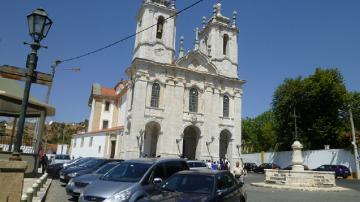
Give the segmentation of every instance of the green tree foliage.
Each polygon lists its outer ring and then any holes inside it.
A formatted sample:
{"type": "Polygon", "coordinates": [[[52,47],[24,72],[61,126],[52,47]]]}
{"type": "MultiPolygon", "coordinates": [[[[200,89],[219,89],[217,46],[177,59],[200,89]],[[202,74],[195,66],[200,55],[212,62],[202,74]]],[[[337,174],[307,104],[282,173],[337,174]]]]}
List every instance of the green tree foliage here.
{"type": "Polygon", "coordinates": [[[246,152],[255,152],[272,150],[276,145],[276,140],[277,140],[273,115],[272,111],[267,111],[260,115],[255,118],[245,118],[242,123],[242,133],[246,152]]]}
{"type": "Polygon", "coordinates": [[[319,149],[324,147],[324,145],[329,145],[333,148],[341,148],[348,143],[342,134],[344,130],[343,123],[343,118],[340,111],[344,111],[348,102],[348,97],[343,78],[337,69],[319,69],[318,67],[313,75],[303,79],[299,77],[295,79],[287,79],[276,90],[273,97],[273,108],[275,121],[278,125],[277,130],[279,146],[279,150],[289,150],[291,144],[294,140],[294,120],[293,113],[295,108],[298,116],[298,124],[299,139],[307,149],[319,149]]]}

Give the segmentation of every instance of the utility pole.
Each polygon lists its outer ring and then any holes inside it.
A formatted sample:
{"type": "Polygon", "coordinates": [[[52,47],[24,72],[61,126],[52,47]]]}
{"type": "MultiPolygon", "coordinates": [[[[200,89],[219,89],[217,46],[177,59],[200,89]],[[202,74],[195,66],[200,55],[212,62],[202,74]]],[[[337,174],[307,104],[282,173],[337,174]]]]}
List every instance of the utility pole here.
{"type": "Polygon", "coordinates": [[[357,148],[356,138],[355,133],[355,129],[353,120],[352,111],[350,107],[349,109],[349,113],[351,126],[352,132],[352,141],[353,139],[352,144],[353,144],[355,160],[356,170],[357,179],[360,180],[360,176],[359,159],[358,161],[359,156],[357,148]]]}

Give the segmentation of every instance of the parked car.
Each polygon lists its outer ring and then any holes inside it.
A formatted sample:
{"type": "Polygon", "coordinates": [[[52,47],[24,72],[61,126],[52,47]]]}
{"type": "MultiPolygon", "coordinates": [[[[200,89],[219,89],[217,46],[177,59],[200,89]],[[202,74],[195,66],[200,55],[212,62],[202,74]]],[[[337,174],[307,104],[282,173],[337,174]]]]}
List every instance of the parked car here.
{"type": "Polygon", "coordinates": [[[60,181],[66,183],[68,183],[70,179],[74,178],[75,177],[90,173],[97,169],[103,165],[111,161],[113,161],[115,160],[94,158],[81,164],[80,165],[71,167],[66,169],[62,169],[60,172],[60,181]]]}
{"type": "MultiPolygon", "coordinates": [[[[294,165],[290,165],[288,166],[281,169],[283,170],[292,170],[292,166],[294,165]]],[[[304,166],[304,170],[309,170],[308,166],[306,165],[302,165],[304,166]]]]}
{"type": "Polygon", "coordinates": [[[101,176],[106,173],[113,168],[118,165],[122,161],[116,161],[114,162],[110,162],[105,164],[93,172],[89,174],[81,175],[83,176],[76,177],[70,180],[66,187],[66,191],[68,195],[73,197],[76,198],[81,194],[86,187],[88,185],[99,178],[101,176]]]}
{"type": "Polygon", "coordinates": [[[254,172],[254,170],[257,166],[256,163],[245,162],[244,165],[244,169],[248,172],[254,172]]]}
{"type": "Polygon", "coordinates": [[[349,168],[343,165],[322,165],[315,169],[312,170],[317,171],[330,171],[335,172],[335,177],[339,177],[346,178],[352,175],[349,168]]]}
{"type": "Polygon", "coordinates": [[[189,171],[181,171],[176,173],[159,186],[154,192],[139,201],[180,201],[193,202],[197,201],[216,202],[230,202],[235,201],[246,202],[246,193],[242,183],[238,182],[230,172],[222,170],[221,171],[201,170],[194,171],[193,169],[189,171]]]}
{"type": "Polygon", "coordinates": [[[176,172],[189,169],[185,160],[181,159],[138,159],[132,160],[124,161],[94,182],[87,186],[87,188],[80,194],[79,201],[83,202],[90,201],[102,201],[106,200],[107,202],[124,201],[135,201],[145,196],[150,192],[155,189],[156,185],[167,179],[176,172]]]}
{"type": "Polygon", "coordinates": [[[78,158],[65,163],[53,163],[48,165],[47,169],[47,173],[51,176],[56,178],[60,176],[59,175],[60,170],[69,168],[70,167],[76,166],[94,158],[78,158]]]}
{"type": "Polygon", "coordinates": [[[206,164],[205,162],[201,161],[192,160],[188,160],[187,163],[188,166],[190,170],[206,169],[209,169],[206,164]]]}
{"type": "Polygon", "coordinates": [[[263,170],[268,169],[280,169],[280,166],[276,165],[278,164],[270,163],[264,163],[262,164],[261,164],[257,167],[254,169],[255,174],[256,173],[262,173],[266,172],[263,170]]]}
{"type": "Polygon", "coordinates": [[[70,162],[70,156],[65,154],[56,154],[56,155],[50,158],[49,161],[50,163],[48,164],[64,163],[68,162],[69,160],[70,162]]]}

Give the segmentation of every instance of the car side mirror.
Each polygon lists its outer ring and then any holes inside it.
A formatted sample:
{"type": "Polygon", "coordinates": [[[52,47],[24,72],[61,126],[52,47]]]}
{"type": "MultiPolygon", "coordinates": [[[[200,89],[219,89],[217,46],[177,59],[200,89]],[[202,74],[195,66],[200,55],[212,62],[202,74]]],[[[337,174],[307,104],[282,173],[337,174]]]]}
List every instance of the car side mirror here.
{"type": "Polygon", "coordinates": [[[160,178],[154,178],[153,180],[153,184],[158,184],[162,183],[162,179],[160,178]]]}

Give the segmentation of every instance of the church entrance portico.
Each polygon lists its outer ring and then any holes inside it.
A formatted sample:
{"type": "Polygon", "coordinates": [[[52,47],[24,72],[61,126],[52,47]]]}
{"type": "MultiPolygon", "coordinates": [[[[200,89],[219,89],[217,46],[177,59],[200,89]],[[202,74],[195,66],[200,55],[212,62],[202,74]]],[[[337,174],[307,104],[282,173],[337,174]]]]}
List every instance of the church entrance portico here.
{"type": "Polygon", "coordinates": [[[143,157],[155,157],[157,156],[157,152],[158,140],[161,128],[160,124],[156,122],[153,121],[146,124],[145,127],[144,142],[143,157]]]}
{"type": "Polygon", "coordinates": [[[222,130],[220,134],[219,140],[219,158],[222,159],[226,159],[224,158],[230,159],[231,157],[231,150],[230,146],[231,134],[228,130],[222,130]]]}
{"type": "Polygon", "coordinates": [[[195,126],[191,125],[192,126],[188,126],[184,129],[183,144],[183,157],[186,158],[193,160],[198,159],[198,145],[200,134],[201,133],[199,128],[195,126]]]}

